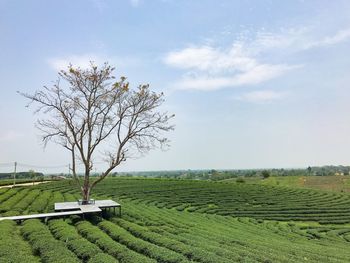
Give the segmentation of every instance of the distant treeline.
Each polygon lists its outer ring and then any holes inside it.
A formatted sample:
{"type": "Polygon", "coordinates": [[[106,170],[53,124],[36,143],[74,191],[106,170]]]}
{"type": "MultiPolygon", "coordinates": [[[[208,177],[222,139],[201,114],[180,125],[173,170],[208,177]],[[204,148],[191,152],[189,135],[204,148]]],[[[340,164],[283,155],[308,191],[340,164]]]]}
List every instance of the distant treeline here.
{"type": "MultiPolygon", "coordinates": [[[[43,173],[35,172],[19,172],[17,173],[16,174],[16,179],[26,179],[39,178],[44,177],[44,175],[43,173]]],[[[14,175],[13,173],[0,173],[0,179],[12,179],[14,175]]]]}
{"type": "MultiPolygon", "coordinates": [[[[266,178],[272,176],[322,176],[345,175],[349,175],[350,171],[350,166],[310,166],[305,168],[291,169],[276,168],[268,169],[243,169],[221,170],[217,169],[203,170],[183,170],[161,171],[151,171],[129,172],[116,172],[111,174],[112,177],[122,176],[123,177],[146,177],[161,178],[184,179],[209,180],[222,180],[241,177],[262,177],[266,178]]],[[[43,178],[44,174],[39,172],[30,171],[26,172],[19,172],[15,175],[17,179],[24,179],[43,178]]],[[[71,175],[62,173],[57,175],[49,175],[45,176],[53,179],[58,178],[62,179],[71,177],[71,175]]],[[[13,173],[0,173],[0,179],[8,179],[13,178],[13,173]]],[[[92,176],[98,176],[97,172],[96,174],[92,174],[92,176]]]]}
{"type": "Polygon", "coordinates": [[[269,169],[253,169],[231,170],[217,170],[213,169],[209,170],[186,170],[164,171],[131,172],[112,173],[112,176],[123,176],[127,177],[140,176],[146,177],[165,178],[190,179],[207,180],[221,180],[240,177],[251,177],[258,176],[262,177],[277,176],[309,176],[311,175],[318,176],[349,175],[350,166],[322,166],[320,167],[316,166],[297,169],[275,169],[277,168],[269,169]]]}

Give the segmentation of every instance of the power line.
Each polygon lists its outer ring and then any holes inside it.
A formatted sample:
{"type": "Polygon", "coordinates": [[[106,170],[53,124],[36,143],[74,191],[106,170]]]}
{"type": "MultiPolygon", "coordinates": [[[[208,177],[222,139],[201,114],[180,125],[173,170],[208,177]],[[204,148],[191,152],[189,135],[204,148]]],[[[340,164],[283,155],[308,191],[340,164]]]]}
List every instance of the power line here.
{"type": "MultiPolygon", "coordinates": [[[[68,164],[63,165],[47,166],[38,165],[28,164],[17,162],[17,166],[22,167],[33,168],[50,169],[65,168],[69,166],[68,164]]],[[[0,167],[13,167],[14,162],[10,162],[8,163],[0,163],[0,167]]]]}
{"type": "Polygon", "coordinates": [[[70,166],[67,164],[63,165],[49,166],[32,165],[30,164],[18,163],[19,166],[23,167],[34,168],[49,169],[64,168],[70,166]]]}
{"type": "Polygon", "coordinates": [[[0,163],[0,167],[10,167],[11,166],[12,167],[13,166],[13,162],[10,162],[6,163],[0,163]]]}

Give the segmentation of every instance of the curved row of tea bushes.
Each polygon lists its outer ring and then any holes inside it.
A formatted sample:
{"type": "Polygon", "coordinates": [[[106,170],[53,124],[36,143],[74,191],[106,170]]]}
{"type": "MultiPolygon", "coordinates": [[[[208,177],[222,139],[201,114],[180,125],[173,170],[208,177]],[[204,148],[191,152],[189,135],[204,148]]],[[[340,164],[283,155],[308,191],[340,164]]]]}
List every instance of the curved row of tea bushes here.
{"type": "Polygon", "coordinates": [[[0,203],[0,213],[2,213],[6,212],[10,210],[20,201],[26,196],[29,191],[29,189],[24,189],[17,192],[16,193],[16,194],[10,197],[5,201],[0,203]]]}
{"type": "MultiPolygon", "coordinates": [[[[198,238],[199,242],[194,242],[195,237],[190,240],[181,238],[179,234],[189,233],[190,229],[196,228],[196,225],[191,223],[191,221],[181,220],[176,220],[176,217],[168,217],[163,213],[159,214],[159,212],[152,213],[152,209],[148,209],[145,206],[145,210],[137,211],[131,215],[129,209],[126,213],[129,215],[128,220],[131,220],[135,223],[147,226],[147,231],[133,224],[122,219],[111,219],[115,222],[119,224],[138,236],[139,235],[152,240],[152,242],[160,242],[169,245],[176,243],[183,243],[190,247],[193,259],[204,262],[218,262],[216,261],[224,262],[228,260],[236,262],[240,261],[249,256],[250,262],[254,262],[255,254],[246,251],[242,252],[239,248],[231,246],[224,247],[217,241],[212,242],[212,235],[198,238]],[[132,218],[136,216],[140,219],[139,215],[142,215],[141,220],[132,220],[132,218]]],[[[198,229],[196,229],[196,236],[199,234],[198,229]]],[[[171,211],[164,211],[166,212],[174,213],[171,211]]]]}
{"type": "MultiPolygon", "coordinates": [[[[125,220],[116,218],[112,220],[132,232],[147,236],[147,238],[152,238],[152,242],[164,242],[170,245],[170,242],[182,242],[191,248],[191,254],[193,258],[201,262],[227,262],[238,262],[247,260],[248,257],[250,262],[260,261],[259,259],[265,256],[267,249],[261,250],[247,250],[246,247],[232,246],[231,241],[226,243],[224,242],[222,237],[214,238],[214,233],[205,231],[203,234],[197,227],[198,225],[191,226],[185,225],[182,226],[176,221],[177,226],[175,227],[169,222],[174,222],[174,217],[170,219],[163,214],[162,214],[161,218],[156,218],[160,215],[150,213],[150,209],[146,218],[143,216],[141,223],[146,224],[148,231],[144,230],[142,234],[140,227],[136,227],[135,224],[127,222],[125,220]],[[182,236],[190,233],[190,229],[196,228],[196,234],[191,237],[192,238],[182,236]],[[155,221],[157,225],[163,219],[163,224],[153,228],[151,226],[155,221]],[[162,235],[155,239],[155,233],[157,233],[162,235]],[[259,253],[260,258],[256,257],[259,253]],[[155,232],[153,235],[149,232],[155,232]]],[[[270,254],[267,255],[271,258],[270,254]]],[[[189,221],[183,220],[185,222],[189,221]]]]}
{"type": "Polygon", "coordinates": [[[12,188],[0,188],[0,196],[4,194],[6,192],[10,190],[12,188]]]}
{"type": "MultiPolygon", "coordinates": [[[[182,185],[175,181],[174,194],[183,193],[181,187],[189,187],[191,194],[187,198],[195,199],[191,203],[211,210],[203,212],[188,212],[189,208],[179,212],[179,202],[172,202],[170,196],[171,182],[166,182],[167,189],[161,189],[156,180],[152,180],[153,189],[150,184],[145,187],[143,194],[147,193],[146,197],[142,199],[138,197],[135,201],[129,201],[125,196],[123,200],[115,199],[123,205],[123,218],[114,217],[113,213],[107,213],[111,218],[101,221],[96,217],[87,217],[91,222],[82,220],[78,217],[73,217],[68,221],[50,219],[48,226],[39,222],[40,227],[46,228],[46,233],[42,234],[40,229],[37,235],[45,238],[44,246],[48,243],[46,235],[48,230],[51,235],[50,239],[63,244],[65,250],[73,254],[75,262],[131,262],[172,262],[176,260],[205,263],[228,262],[339,262],[347,262],[350,257],[349,247],[350,229],[348,225],[330,225],[324,226],[310,222],[279,222],[243,217],[222,216],[208,213],[225,205],[230,210],[235,211],[237,205],[232,202],[233,198],[228,192],[223,191],[223,195],[207,189],[207,184],[198,184],[211,197],[203,197],[203,194],[193,194],[202,189],[194,189],[193,181],[182,185]],[[160,200],[165,196],[162,202],[166,205],[169,203],[172,209],[157,208],[158,200],[153,200],[155,190],[159,192],[160,200]],[[217,208],[213,201],[216,197],[220,197],[222,202],[229,202],[217,208]],[[158,254],[159,248],[163,251],[158,254]],[[150,199],[148,193],[153,195],[150,199]],[[172,253],[167,255],[164,251],[172,253]]],[[[306,195],[317,200],[328,200],[332,207],[329,213],[325,213],[319,218],[325,219],[329,216],[336,215],[347,200],[347,196],[315,191],[288,190],[284,193],[290,195],[286,206],[276,200],[266,200],[264,207],[256,196],[260,195],[260,201],[264,193],[258,193],[259,188],[248,188],[254,198],[245,205],[246,199],[242,193],[238,191],[235,200],[239,200],[241,207],[247,214],[252,213],[256,210],[258,215],[284,216],[293,217],[287,212],[288,208],[303,217],[304,210],[312,212],[314,217],[317,211],[314,201],[304,202],[309,205],[304,209],[298,200],[297,195],[306,195]],[[334,206],[335,202],[340,202],[342,206],[334,206]]],[[[49,186],[31,188],[50,193],[45,210],[52,209],[52,204],[67,197],[76,199],[80,194],[76,189],[68,190],[61,193],[51,190],[49,186]]],[[[111,193],[110,190],[119,191],[118,185],[107,185],[103,194],[95,199],[106,199],[110,196],[117,196],[118,192],[111,193]]],[[[47,262],[43,254],[30,243],[42,262],[47,262]]],[[[318,207],[321,212],[327,209],[327,204],[323,204],[318,207]]],[[[279,198],[284,198],[283,193],[278,190],[279,198]]],[[[120,180],[112,180],[108,182],[117,184],[120,180]]],[[[132,193],[134,189],[120,189],[132,193]]],[[[210,186],[221,188],[220,184],[214,184],[210,186]]],[[[20,230],[23,226],[15,226],[16,231],[20,230]]],[[[140,191],[142,185],[137,187],[140,191]]],[[[25,221],[23,229],[27,226],[25,221]]],[[[64,262],[68,262],[64,257],[64,262]]]]}
{"type": "Polygon", "coordinates": [[[41,191],[37,189],[36,189],[29,192],[28,193],[25,197],[16,204],[15,204],[11,210],[13,210],[17,211],[21,213],[27,209],[30,205],[31,204],[33,203],[36,198],[40,195],[41,191]]]}
{"type": "MultiPolygon", "coordinates": [[[[122,225],[127,229],[131,231],[136,231],[141,229],[127,222],[131,220],[136,224],[147,227],[148,232],[153,232],[161,234],[161,236],[184,243],[193,247],[199,247],[206,251],[212,251],[222,253],[226,251],[236,251],[240,253],[241,257],[239,261],[245,261],[252,262],[256,260],[260,261],[285,262],[302,262],[306,258],[311,262],[347,262],[346,259],[350,254],[343,249],[349,245],[343,240],[339,239],[335,244],[333,240],[322,240],[321,244],[307,236],[301,236],[293,232],[292,228],[298,226],[282,223],[275,225],[276,222],[262,221],[245,218],[234,219],[234,218],[210,215],[187,213],[181,213],[171,210],[164,210],[142,205],[141,204],[135,205],[130,203],[125,206],[123,219],[112,219],[113,222],[119,222],[124,221],[122,225]]],[[[149,238],[152,235],[147,234],[149,238]]]]}
{"type": "Polygon", "coordinates": [[[53,212],[54,210],[54,204],[58,202],[64,202],[64,197],[62,193],[57,191],[53,191],[48,202],[48,206],[46,208],[46,212],[53,212]]]}
{"type": "Polygon", "coordinates": [[[36,263],[40,263],[40,258],[33,256],[31,248],[28,243],[24,241],[18,232],[15,222],[6,220],[0,222],[0,262],[17,262],[36,263]]]}
{"type": "Polygon", "coordinates": [[[19,201],[18,200],[16,195],[13,196],[8,199],[6,203],[4,202],[5,205],[7,202],[7,206],[3,206],[2,216],[13,216],[23,214],[29,205],[33,202],[40,192],[41,191],[37,189],[32,191],[28,191],[26,195],[19,201]]]}
{"type": "Polygon", "coordinates": [[[78,197],[74,194],[70,193],[65,193],[63,194],[64,196],[64,201],[67,202],[71,202],[76,201],[80,198],[76,198],[78,197]]]}
{"type": "Polygon", "coordinates": [[[74,226],[70,225],[61,219],[57,219],[55,220],[50,220],[48,225],[51,232],[55,238],[66,243],[67,247],[73,252],[81,259],[85,262],[92,258],[95,254],[101,253],[103,254],[100,248],[96,245],[81,237],[78,233],[74,226]]]}
{"type": "Polygon", "coordinates": [[[38,220],[32,219],[33,220],[28,220],[23,223],[23,228],[21,229],[23,237],[28,240],[32,247],[35,253],[37,253],[40,257],[42,262],[47,263],[63,263],[61,262],[69,263],[73,263],[80,262],[74,253],[69,250],[66,246],[64,242],[59,241],[54,238],[51,233],[47,226],[42,223],[38,220]]]}
{"type": "Polygon", "coordinates": [[[129,249],[125,246],[115,241],[105,233],[98,228],[87,221],[81,221],[76,224],[76,228],[81,235],[91,242],[95,244],[106,253],[112,256],[122,263],[132,263],[136,262],[151,263],[156,263],[156,261],[145,256],[141,254],[135,252],[129,249]]]}
{"type": "Polygon", "coordinates": [[[99,227],[115,240],[125,245],[129,248],[145,255],[151,258],[155,259],[159,262],[170,263],[187,262],[188,260],[182,255],[171,250],[151,243],[135,237],[126,230],[111,223],[107,221],[102,221],[99,225],[99,227]]]}
{"type": "MultiPolygon", "coordinates": [[[[240,260],[240,256],[238,252],[236,252],[234,248],[231,248],[230,251],[222,249],[216,246],[214,249],[211,246],[210,248],[204,243],[199,247],[191,245],[186,244],[186,242],[182,242],[173,238],[168,237],[155,232],[150,231],[150,228],[144,227],[128,221],[118,218],[111,220],[116,223],[121,227],[133,234],[134,236],[155,244],[159,246],[165,247],[172,250],[182,254],[192,261],[216,263],[217,262],[237,262],[240,260]]],[[[109,225],[110,231],[119,231],[119,227],[117,227],[109,222],[103,222],[105,228],[109,225]]]]}
{"type": "Polygon", "coordinates": [[[30,213],[41,213],[45,212],[47,207],[49,203],[48,203],[52,194],[52,192],[50,191],[42,191],[40,194],[29,207],[28,209],[30,213]]]}
{"type": "Polygon", "coordinates": [[[92,257],[88,262],[89,263],[118,263],[118,261],[116,259],[109,255],[104,253],[98,253],[92,257]]]}
{"type": "MultiPolygon", "coordinates": [[[[326,192],[308,189],[298,189],[279,186],[258,185],[186,180],[119,178],[109,178],[97,185],[94,192],[110,196],[117,201],[133,202],[137,204],[142,203],[153,206],[183,211],[238,217],[253,217],[257,219],[289,221],[289,220],[302,221],[315,221],[325,224],[339,224],[350,223],[350,194],[326,192]]],[[[75,186],[66,182],[59,182],[56,184],[47,184],[39,187],[58,189],[65,189],[65,195],[80,195],[75,186]]]]}

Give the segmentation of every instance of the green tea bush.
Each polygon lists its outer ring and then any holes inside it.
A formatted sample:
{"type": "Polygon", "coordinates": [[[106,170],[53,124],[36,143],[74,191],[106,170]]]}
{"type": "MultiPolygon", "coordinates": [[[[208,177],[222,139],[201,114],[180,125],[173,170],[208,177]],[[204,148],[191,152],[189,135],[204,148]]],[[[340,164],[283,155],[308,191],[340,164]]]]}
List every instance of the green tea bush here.
{"type": "Polygon", "coordinates": [[[10,210],[20,201],[26,196],[29,191],[29,189],[22,189],[24,190],[19,191],[14,195],[9,198],[5,201],[0,204],[0,213],[5,212],[10,210]]]}
{"type": "Polygon", "coordinates": [[[94,226],[90,223],[86,221],[83,221],[76,224],[76,227],[79,233],[86,238],[91,242],[97,245],[105,252],[118,259],[122,263],[144,262],[147,263],[155,263],[156,261],[152,259],[148,258],[129,249],[125,246],[121,244],[116,242],[106,234],[99,229],[99,228],[94,226]]]}
{"type": "Polygon", "coordinates": [[[114,258],[111,256],[107,254],[101,253],[99,253],[95,255],[87,262],[90,263],[118,263],[118,261],[114,258]]]}
{"type": "Polygon", "coordinates": [[[98,253],[102,252],[96,245],[89,242],[85,239],[84,238],[80,238],[78,239],[68,240],[66,243],[69,249],[75,253],[78,257],[84,261],[86,261],[88,260],[98,253]]]}
{"type": "Polygon", "coordinates": [[[91,243],[85,239],[80,236],[75,228],[62,220],[51,220],[49,223],[49,227],[53,235],[58,239],[66,243],[69,249],[75,253],[78,257],[84,261],[86,261],[96,254],[103,252],[95,244],[91,243]]]}
{"type": "Polygon", "coordinates": [[[0,198],[1,196],[2,195],[9,190],[11,189],[9,188],[0,188],[0,198]]]}
{"type": "Polygon", "coordinates": [[[98,226],[102,229],[115,240],[121,243],[134,250],[144,254],[161,262],[177,263],[178,262],[184,262],[187,260],[184,256],[164,247],[161,247],[154,244],[135,237],[130,233],[126,230],[110,222],[106,221],[102,221],[98,226]]]}
{"type": "MultiPolygon", "coordinates": [[[[348,194],[337,194],[306,189],[296,189],[278,186],[266,186],[246,184],[203,182],[179,180],[119,179],[108,179],[95,188],[95,194],[101,193],[123,204],[123,219],[112,217],[110,222],[97,223],[99,228],[86,221],[80,222],[75,226],[80,235],[96,245],[103,251],[123,262],[163,261],[172,260],[172,257],[157,251],[155,256],[151,254],[154,246],[181,256],[186,261],[214,263],[219,262],[290,262],[294,263],[305,262],[348,262],[350,257],[348,248],[349,230],[350,215],[350,199],[348,194]],[[323,226],[318,223],[328,224],[323,226]]],[[[79,193],[64,182],[59,182],[45,187],[46,191],[62,191],[63,195],[74,197],[79,193]]]]}
{"type": "MultiPolygon", "coordinates": [[[[142,227],[134,223],[129,222],[119,218],[112,220],[122,227],[130,232],[135,236],[143,239],[160,246],[168,248],[184,255],[189,259],[202,262],[211,262],[215,263],[219,260],[219,256],[214,253],[186,244],[177,240],[173,238],[167,237],[164,232],[163,235],[149,231],[149,228],[142,227]]],[[[225,262],[225,259],[220,259],[220,262],[225,262]]],[[[107,221],[105,224],[108,225],[107,221]]]]}
{"type": "Polygon", "coordinates": [[[49,212],[53,212],[54,210],[54,204],[58,202],[64,202],[64,198],[62,193],[57,191],[53,191],[49,201],[48,202],[48,206],[46,207],[46,211],[49,212]]]}
{"type": "Polygon", "coordinates": [[[29,220],[24,222],[23,226],[22,231],[23,236],[27,239],[32,246],[34,251],[40,256],[42,262],[53,263],[64,263],[62,262],[72,263],[79,262],[75,255],[70,251],[68,249],[63,242],[56,240],[51,234],[48,228],[42,223],[38,220],[29,220]]]}
{"type": "Polygon", "coordinates": [[[38,197],[34,200],[34,202],[30,205],[29,210],[32,213],[41,213],[45,211],[52,193],[50,192],[52,191],[42,191],[38,197]]]}
{"type": "Polygon", "coordinates": [[[27,243],[21,238],[16,228],[16,224],[12,221],[7,220],[0,222],[0,262],[15,262],[38,263],[41,261],[33,255],[31,250],[27,243]]]}
{"type": "Polygon", "coordinates": [[[13,210],[17,211],[22,212],[29,207],[29,206],[37,197],[40,193],[40,190],[36,189],[31,191],[25,196],[25,197],[16,204],[13,206],[12,210],[13,210]]]}
{"type": "Polygon", "coordinates": [[[6,190],[8,189],[3,189],[4,191],[0,196],[0,203],[2,203],[9,199],[11,197],[15,195],[20,189],[21,188],[12,188],[14,189],[6,190]]]}

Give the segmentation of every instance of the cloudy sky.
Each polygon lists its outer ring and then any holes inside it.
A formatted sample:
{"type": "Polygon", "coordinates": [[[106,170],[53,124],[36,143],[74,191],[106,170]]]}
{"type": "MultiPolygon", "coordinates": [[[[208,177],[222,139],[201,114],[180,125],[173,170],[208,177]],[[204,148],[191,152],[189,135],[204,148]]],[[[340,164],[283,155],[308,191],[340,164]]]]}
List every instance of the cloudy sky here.
{"type": "MultiPolygon", "coordinates": [[[[22,1],[0,0],[0,35],[1,80],[0,89],[0,171],[6,170],[4,163],[17,162],[39,166],[60,166],[69,164],[69,154],[58,146],[50,145],[44,150],[40,142],[39,133],[34,127],[35,117],[32,110],[25,107],[26,101],[15,92],[33,92],[57,79],[57,71],[66,67],[68,63],[83,67],[91,60],[100,63],[107,61],[116,66],[115,74],[127,76],[132,86],[148,82],[155,91],[163,91],[166,95],[165,108],[175,114],[176,130],[169,135],[173,146],[167,151],[154,150],[142,159],[129,160],[119,170],[221,169],[280,167],[304,167],[309,165],[350,164],[350,2],[346,0],[305,1],[255,0],[236,1],[228,0],[127,0],[109,1],[105,0],[77,1],[22,1]]],[[[97,165],[96,170],[102,169],[103,165],[97,165]]]]}

